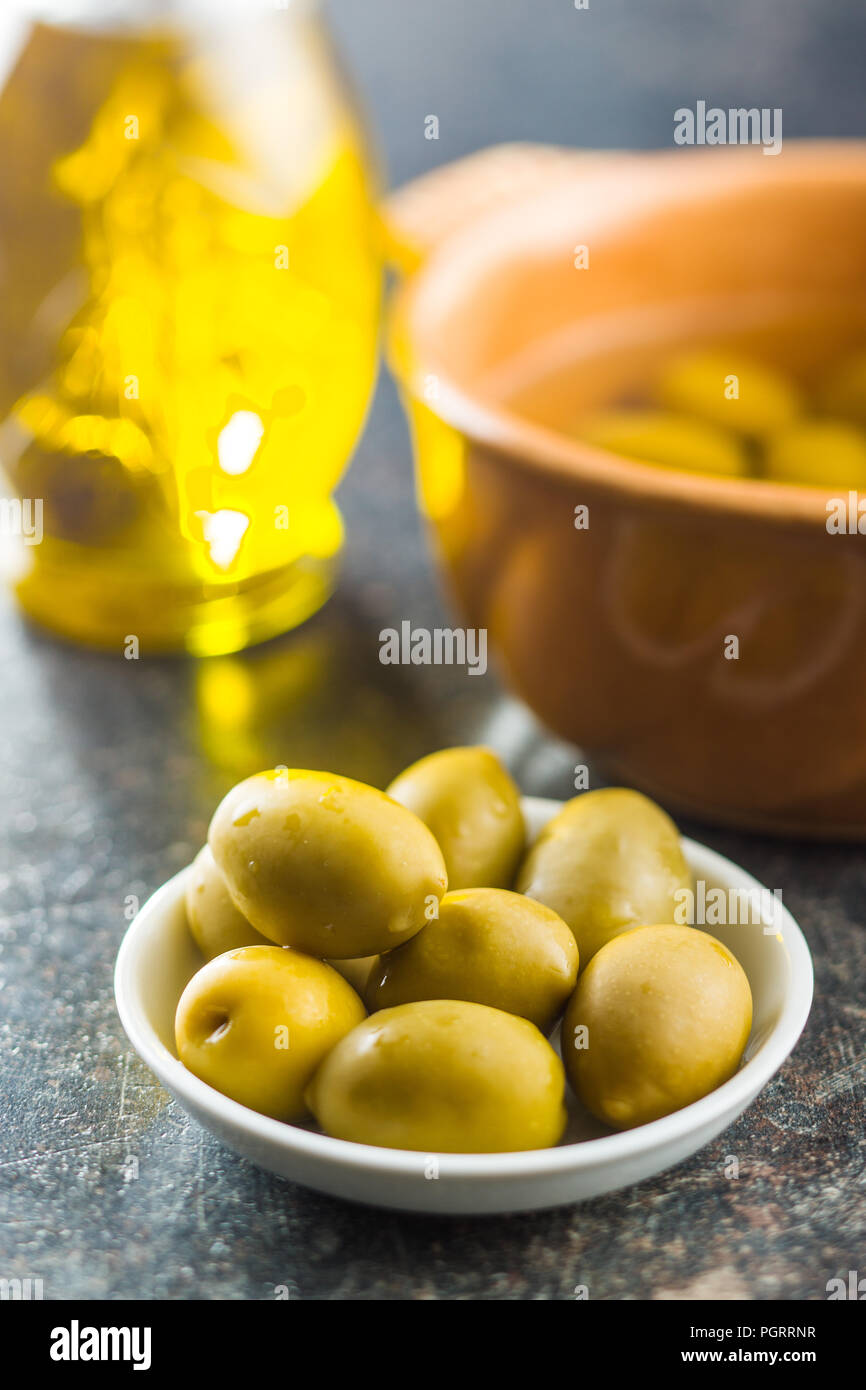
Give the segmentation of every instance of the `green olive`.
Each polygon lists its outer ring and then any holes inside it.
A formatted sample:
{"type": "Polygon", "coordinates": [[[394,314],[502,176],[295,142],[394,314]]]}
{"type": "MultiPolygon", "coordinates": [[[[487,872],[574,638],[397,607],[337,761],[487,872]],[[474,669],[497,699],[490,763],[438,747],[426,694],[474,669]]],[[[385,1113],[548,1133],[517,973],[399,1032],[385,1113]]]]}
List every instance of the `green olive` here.
{"type": "Polygon", "coordinates": [[[191,934],[205,958],[209,960],[227,951],[249,945],[272,945],[269,941],[252,927],[231,899],[223,877],[216,865],[209,846],[205,845],[196,857],[188,873],[185,896],[187,919],[191,934]]]}
{"type": "Polygon", "coordinates": [[[380,961],[381,957],[377,955],[371,955],[358,958],[332,959],[327,962],[363,997],[366,989],[372,967],[380,961]]]}
{"type": "Polygon", "coordinates": [[[634,459],[679,470],[741,477],[748,472],[748,459],[735,437],[706,422],[656,410],[608,410],[585,420],[580,431],[581,437],[597,447],[634,459]]]}
{"type": "Polygon", "coordinates": [[[842,489],[857,489],[866,487],[866,433],[852,425],[828,420],[804,419],[769,439],[767,446],[765,469],[767,476],[779,481],[842,489]]]}
{"type": "Polygon", "coordinates": [[[495,754],[483,747],[456,747],[434,753],[409,766],[387,787],[387,794],[414,812],[431,830],[443,852],[450,890],[479,887],[510,887],[525,844],[525,829],[518,789],[495,754]]]}
{"type": "Polygon", "coordinates": [[[659,385],[659,399],[666,407],[746,438],[759,439],[789,424],[799,412],[801,403],[794,383],[776,369],[744,356],[738,348],[724,351],[697,352],[676,358],[664,370],[659,385]]]}
{"type": "Polygon", "coordinates": [[[822,382],[818,395],[820,407],[830,415],[850,421],[866,430],[866,351],[862,350],[834,364],[822,382]]]}
{"type": "Polygon", "coordinates": [[[271,940],[319,956],[343,959],[376,954],[396,946],[419,931],[447,888],[444,860],[432,834],[416,816],[378,790],[350,779],[325,772],[280,769],[251,776],[231,790],[218,807],[209,827],[209,844],[234,901],[253,926],[271,940]]]}
{"type": "Polygon", "coordinates": [[[588,1110],[615,1128],[630,1128],[664,1116],[703,1097],[730,1078],[737,1069],[751,1029],[752,1005],[749,983],[740,964],[724,945],[708,934],[687,926],[649,925],[633,929],[609,942],[591,959],[567,1007],[562,1032],[563,1057],[570,1082],[588,1110]]]}
{"type": "Polygon", "coordinates": [[[430,999],[383,1010],[354,1028],[322,1062],[307,1093],[307,1104],[327,1134],[362,1143],[428,1152],[499,1152],[550,1147],[560,1140],[566,1122],[563,1064],[537,1028],[526,1020],[478,1003],[430,999]]]}
{"type": "Polygon", "coordinates": [[[691,890],[692,880],[674,823],[652,800],[630,789],[611,788],[585,793],[569,801],[541,832],[522,864],[516,884],[517,890],[549,906],[571,927],[579,948],[581,968],[585,968],[594,954],[611,938],[637,924],[675,920],[683,890],[691,890]]]}
{"type": "Polygon", "coordinates": [[[269,944],[232,950],[206,963],[185,987],[176,1011],[175,1032],[178,1054],[187,1069],[225,1095],[266,1115],[289,1121],[305,1116],[304,1092],[317,1067],[332,1047],[365,1017],[364,1005],[345,980],[325,962],[269,944]]]}
{"type": "Polygon", "coordinates": [[[365,997],[371,1011],[420,1000],[440,999],[463,1000],[487,1005],[528,1019],[544,1032],[549,1032],[574,988],[578,967],[578,952],[572,932],[554,911],[520,894],[496,888],[479,888],[446,893],[439,905],[439,916],[409,941],[382,957],[370,974],[365,997]]]}

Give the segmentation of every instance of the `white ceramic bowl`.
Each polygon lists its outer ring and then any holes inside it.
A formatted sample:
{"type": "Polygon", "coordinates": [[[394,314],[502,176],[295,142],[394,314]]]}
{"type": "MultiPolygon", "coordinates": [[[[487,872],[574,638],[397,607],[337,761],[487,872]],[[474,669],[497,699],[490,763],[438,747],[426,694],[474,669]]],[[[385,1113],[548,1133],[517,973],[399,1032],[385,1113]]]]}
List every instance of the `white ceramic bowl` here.
{"type": "MultiPolygon", "coordinates": [[[[624,1133],[611,1133],[574,1104],[567,1138],[554,1149],[485,1155],[428,1154],[356,1144],[267,1118],[223,1096],[185,1069],[175,1054],[173,1023],[178,996],[202,960],[187,930],[184,906],[184,870],[169,881],[147,901],[129,927],[118,954],[115,976],[116,1001],[122,1023],[135,1050],[186,1110],[230,1148],[264,1168],[296,1182],[347,1199],[391,1208],[438,1213],[489,1213],[544,1208],[569,1203],[628,1186],[671,1166],[703,1147],[744,1111],[791,1052],[806,1022],[812,999],[813,976],[810,953],[799,927],[781,903],[774,899],[765,924],[706,927],[735,953],[749,977],[754,1003],[753,1026],[742,1066],[733,1078],[705,1098],[667,1117],[624,1133]]],[[[693,874],[710,888],[761,891],[759,882],[727,859],[691,840],[683,843],[693,874]]],[[[561,803],[526,798],[524,807],[531,836],[536,834],[561,803]]]]}

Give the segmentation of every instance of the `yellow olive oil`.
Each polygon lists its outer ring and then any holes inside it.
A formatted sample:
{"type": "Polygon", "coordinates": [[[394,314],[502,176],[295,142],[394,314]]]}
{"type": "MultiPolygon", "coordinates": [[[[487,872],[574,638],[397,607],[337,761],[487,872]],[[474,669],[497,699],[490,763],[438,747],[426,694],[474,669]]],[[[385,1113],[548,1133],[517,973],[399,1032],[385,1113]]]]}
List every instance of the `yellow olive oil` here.
{"type": "Polygon", "coordinates": [[[362,141],[321,33],[311,19],[274,10],[195,30],[116,31],[33,25],[0,92],[0,457],[19,496],[42,501],[42,541],[29,547],[17,592],[34,617],[74,639],[116,648],[136,636],[141,652],[178,649],[207,654],[234,650],[300,622],[323,601],[332,586],[343,530],[332,496],[360,430],[375,374],[380,292],[377,231],[362,141]]]}

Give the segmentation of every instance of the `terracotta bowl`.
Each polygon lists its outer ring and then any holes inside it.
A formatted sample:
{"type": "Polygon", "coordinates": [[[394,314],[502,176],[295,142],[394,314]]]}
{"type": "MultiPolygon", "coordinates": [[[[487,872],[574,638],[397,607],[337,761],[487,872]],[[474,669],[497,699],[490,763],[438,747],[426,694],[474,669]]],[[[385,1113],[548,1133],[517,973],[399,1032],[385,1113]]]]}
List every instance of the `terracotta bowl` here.
{"type": "Polygon", "coordinates": [[[852,838],[866,836],[866,535],[828,532],[828,493],[816,488],[664,470],[594,449],[549,422],[646,387],[668,352],[705,344],[769,356],[805,382],[866,339],[866,144],[788,144],[777,158],[756,149],[559,158],[534,178],[503,179],[500,152],[496,191],[470,216],[448,216],[437,245],[435,207],[448,202],[448,178],[396,196],[391,224],[410,241],[413,221],[428,232],[415,238],[414,260],[423,262],[403,283],[396,299],[390,350],[413,424],[421,503],[433,529],[438,555],[467,625],[485,628],[503,679],[552,730],[581,746],[609,777],[643,788],[674,809],[762,830],[852,838]],[[574,267],[578,246],[588,247],[589,269],[574,267]],[[588,527],[575,528],[578,507],[588,507],[588,527]],[[739,659],[728,659],[731,635],[739,639],[739,659]]]}

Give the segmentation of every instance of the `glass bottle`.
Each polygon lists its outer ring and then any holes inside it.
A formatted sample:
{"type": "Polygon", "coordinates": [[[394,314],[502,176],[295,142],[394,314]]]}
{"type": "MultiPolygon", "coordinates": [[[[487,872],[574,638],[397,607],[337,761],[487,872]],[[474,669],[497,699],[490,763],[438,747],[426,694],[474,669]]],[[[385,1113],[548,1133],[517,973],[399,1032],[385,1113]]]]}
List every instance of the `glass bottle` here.
{"type": "Polygon", "coordinates": [[[22,536],[18,599],[32,617],[69,638],[117,650],[136,637],[141,653],[182,650],[205,655],[236,650],[300,623],[325,600],[334,582],[343,529],[332,495],[360,431],[375,376],[381,284],[377,227],[362,130],[315,5],[298,0],[31,0],[0,16],[0,460],[31,534],[22,536]]]}

